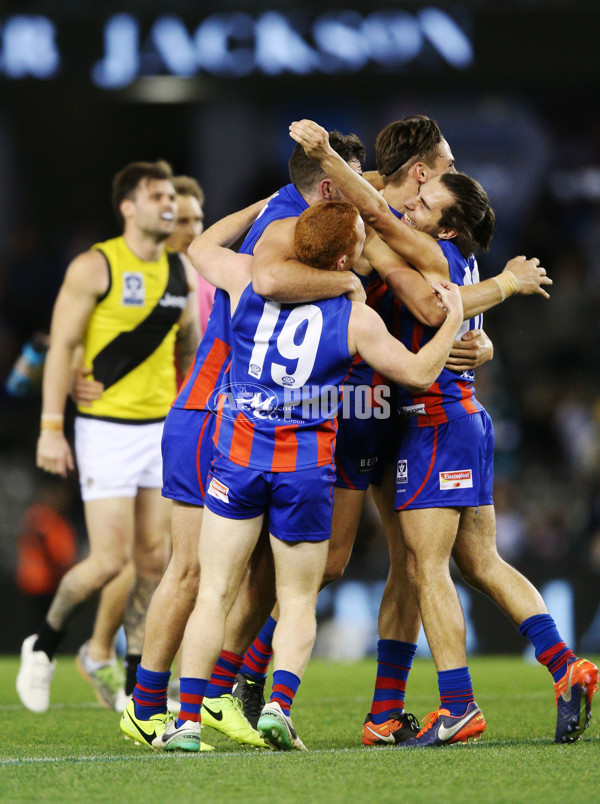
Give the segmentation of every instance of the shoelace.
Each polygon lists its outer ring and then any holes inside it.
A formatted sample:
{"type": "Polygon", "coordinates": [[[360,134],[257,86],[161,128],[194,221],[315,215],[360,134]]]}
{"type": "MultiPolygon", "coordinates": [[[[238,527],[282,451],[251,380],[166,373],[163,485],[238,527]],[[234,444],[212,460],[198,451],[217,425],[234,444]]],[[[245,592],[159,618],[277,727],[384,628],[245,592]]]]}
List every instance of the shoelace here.
{"type": "Polygon", "coordinates": [[[418,732],[421,728],[419,721],[414,714],[410,713],[404,713],[402,716],[402,720],[404,724],[408,726],[412,731],[418,732]]]}
{"type": "Polygon", "coordinates": [[[450,714],[448,710],[442,708],[430,713],[424,717],[422,726],[420,730],[416,736],[419,737],[430,729],[441,715],[448,715],[450,714]]]}
{"type": "Polygon", "coordinates": [[[247,719],[244,713],[242,701],[238,698],[232,697],[233,705],[235,709],[247,724],[249,728],[253,728],[250,723],[247,719]]]}

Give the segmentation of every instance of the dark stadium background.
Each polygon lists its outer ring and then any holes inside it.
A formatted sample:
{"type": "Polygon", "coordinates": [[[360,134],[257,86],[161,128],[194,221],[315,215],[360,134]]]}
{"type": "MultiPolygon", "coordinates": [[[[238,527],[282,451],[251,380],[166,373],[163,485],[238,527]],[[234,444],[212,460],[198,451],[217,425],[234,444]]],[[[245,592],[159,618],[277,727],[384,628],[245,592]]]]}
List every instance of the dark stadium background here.
{"type": "MultiPolygon", "coordinates": [[[[80,551],[86,548],[76,480],[54,482],[35,469],[34,458],[40,402],[39,391],[17,400],[4,392],[4,381],[22,348],[35,332],[47,330],[53,302],[69,259],[92,243],[118,233],[110,207],[110,177],[129,160],[165,158],[177,172],[196,176],[205,190],[207,224],[269,193],[287,181],[286,162],[292,147],[286,131],[289,121],[309,116],[327,127],[358,133],[368,147],[367,168],[374,168],[373,143],[377,132],[390,121],[415,112],[435,117],[451,145],[459,167],[483,182],[497,211],[497,228],[491,253],[480,259],[483,277],[497,272],[512,255],[539,256],[554,281],[551,301],[514,299],[486,316],[485,327],[495,344],[495,360],[479,372],[479,396],[494,418],[497,438],[496,495],[499,549],[545,591],[562,634],[581,651],[600,651],[600,350],[600,105],[598,101],[600,12],[596,3],[556,0],[432,2],[331,0],[318,3],[154,1],[89,3],[72,0],[0,4],[0,499],[0,605],[4,615],[0,652],[16,652],[24,636],[35,629],[44,602],[27,595],[14,583],[24,515],[34,501],[49,497],[75,527],[80,551]],[[230,49],[214,53],[212,62],[194,65],[177,43],[183,29],[206,44],[211,35],[230,49]],[[350,43],[346,60],[330,47],[332,23],[363,31],[363,45],[350,43]],[[123,36],[137,40],[107,69],[106,36],[120,18],[123,36]],[[219,40],[235,11],[242,39],[219,40]],[[93,78],[112,75],[113,86],[97,86],[93,78]],[[239,50],[257,65],[251,70],[239,50]],[[226,71],[250,71],[236,78],[226,71]]],[[[374,647],[378,596],[386,573],[386,545],[375,515],[368,507],[346,579],[321,595],[319,650],[326,655],[358,655],[374,647]]],[[[489,603],[464,589],[473,651],[519,651],[525,645],[489,603]]],[[[94,608],[90,606],[64,647],[75,649],[88,630],[94,608]]]]}

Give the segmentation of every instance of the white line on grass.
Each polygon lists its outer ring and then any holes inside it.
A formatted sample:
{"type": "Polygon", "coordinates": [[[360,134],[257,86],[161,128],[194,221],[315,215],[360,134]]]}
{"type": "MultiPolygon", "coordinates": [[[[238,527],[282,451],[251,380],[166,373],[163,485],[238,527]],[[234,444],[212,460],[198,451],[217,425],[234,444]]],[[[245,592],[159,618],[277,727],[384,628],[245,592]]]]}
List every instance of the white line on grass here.
{"type": "MultiPolygon", "coordinates": [[[[102,755],[54,757],[10,758],[0,759],[0,767],[6,767],[32,764],[87,763],[104,763],[148,761],[173,761],[174,755],[156,752],[137,755],[122,755],[118,756],[102,755]]],[[[365,747],[353,747],[355,748],[325,749],[319,749],[311,750],[307,753],[314,755],[327,754],[339,755],[357,753],[373,756],[384,752],[374,752],[365,747]]],[[[201,761],[220,759],[240,759],[240,752],[227,752],[221,753],[217,751],[213,753],[203,753],[201,761]]],[[[288,752],[270,751],[261,750],[254,752],[243,752],[244,758],[263,756],[285,756],[288,752]]],[[[188,760],[196,758],[198,753],[176,753],[175,758],[179,760],[184,759],[188,760]]]]}

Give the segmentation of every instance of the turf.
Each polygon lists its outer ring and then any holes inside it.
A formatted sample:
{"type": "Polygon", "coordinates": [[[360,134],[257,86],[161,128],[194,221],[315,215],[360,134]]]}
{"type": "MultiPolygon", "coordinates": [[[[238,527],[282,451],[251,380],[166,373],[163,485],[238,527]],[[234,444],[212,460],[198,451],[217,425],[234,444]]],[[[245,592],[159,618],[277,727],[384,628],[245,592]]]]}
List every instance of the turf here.
{"type": "MultiPolygon", "coordinates": [[[[576,745],[554,745],[555,712],[551,679],[545,669],[516,658],[473,657],[470,666],[478,701],[489,724],[482,741],[434,750],[405,752],[392,748],[364,748],[360,741],[361,724],[369,707],[374,677],[374,662],[342,663],[312,659],[293,708],[294,724],[310,752],[276,753],[237,746],[207,727],[202,736],[217,749],[209,755],[162,755],[123,739],[118,728],[118,714],[100,708],[69,657],[61,656],[53,683],[51,709],[44,715],[31,714],[19,705],[14,686],[18,662],[14,657],[0,659],[0,710],[4,727],[0,742],[0,801],[155,802],[182,801],[296,804],[311,802],[444,802],[456,801],[517,802],[600,801],[600,731],[595,722],[576,745]]],[[[417,659],[409,681],[407,707],[421,718],[438,705],[435,671],[430,661],[417,659]]]]}

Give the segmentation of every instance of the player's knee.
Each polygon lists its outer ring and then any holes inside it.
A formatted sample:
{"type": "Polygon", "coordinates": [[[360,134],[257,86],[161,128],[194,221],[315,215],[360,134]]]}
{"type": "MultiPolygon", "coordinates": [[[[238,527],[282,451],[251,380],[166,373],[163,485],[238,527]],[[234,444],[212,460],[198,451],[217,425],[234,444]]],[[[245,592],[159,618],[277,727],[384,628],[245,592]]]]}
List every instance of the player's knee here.
{"type": "Polygon", "coordinates": [[[114,554],[112,555],[108,554],[96,558],[96,563],[95,563],[97,575],[101,586],[103,586],[112,580],[123,570],[127,563],[127,558],[123,555],[114,554]]]}
{"type": "Polygon", "coordinates": [[[138,574],[151,575],[162,577],[167,564],[167,545],[165,541],[161,540],[157,542],[136,544],[134,551],[134,563],[138,574]]]}
{"type": "Polygon", "coordinates": [[[329,554],[322,581],[321,588],[342,578],[349,560],[349,555],[345,552],[335,552],[329,554]]]}

